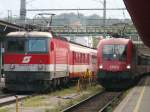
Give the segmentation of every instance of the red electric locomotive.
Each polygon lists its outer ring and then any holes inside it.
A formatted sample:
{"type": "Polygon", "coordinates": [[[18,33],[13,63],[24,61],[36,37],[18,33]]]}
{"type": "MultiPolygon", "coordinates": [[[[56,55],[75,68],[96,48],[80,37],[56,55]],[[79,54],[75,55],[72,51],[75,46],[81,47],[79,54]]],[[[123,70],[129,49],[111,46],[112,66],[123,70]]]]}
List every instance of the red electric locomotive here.
{"type": "Polygon", "coordinates": [[[100,83],[106,88],[118,88],[118,89],[126,87],[129,83],[127,82],[133,81],[137,74],[133,74],[135,73],[136,63],[136,51],[133,44],[131,40],[122,38],[112,38],[108,39],[104,39],[99,42],[98,47],[98,71],[97,76],[100,83]]]}
{"type": "Polygon", "coordinates": [[[96,71],[97,50],[77,44],[69,42],[60,37],[56,37],[50,32],[10,32],[6,37],[5,45],[4,62],[5,83],[7,83],[5,85],[8,90],[17,91],[43,91],[49,89],[54,88],[58,86],[66,84],[69,80],[73,79],[78,78],[87,70],[85,69],[90,69],[94,74],[96,71]]]}

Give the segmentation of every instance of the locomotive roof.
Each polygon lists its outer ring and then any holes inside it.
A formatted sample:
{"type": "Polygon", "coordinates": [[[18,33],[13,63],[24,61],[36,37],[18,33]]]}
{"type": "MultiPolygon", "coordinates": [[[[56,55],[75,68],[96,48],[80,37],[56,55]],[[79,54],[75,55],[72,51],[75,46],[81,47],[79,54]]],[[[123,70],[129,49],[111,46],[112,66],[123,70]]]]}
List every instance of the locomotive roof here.
{"type": "Polygon", "coordinates": [[[104,39],[100,40],[100,43],[103,44],[128,44],[131,40],[130,39],[120,38],[110,38],[108,39],[104,39]]]}
{"type": "Polygon", "coordinates": [[[49,32],[42,32],[36,31],[28,32],[23,31],[19,32],[11,32],[7,34],[7,37],[47,37],[52,38],[53,37],[51,33],[49,32]]]}

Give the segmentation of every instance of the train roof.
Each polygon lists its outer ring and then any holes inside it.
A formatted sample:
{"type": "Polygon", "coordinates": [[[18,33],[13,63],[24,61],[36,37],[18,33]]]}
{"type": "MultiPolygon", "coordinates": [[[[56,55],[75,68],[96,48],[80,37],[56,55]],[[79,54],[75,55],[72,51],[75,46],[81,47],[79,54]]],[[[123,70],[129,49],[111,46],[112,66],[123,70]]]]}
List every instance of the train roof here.
{"type": "Polygon", "coordinates": [[[51,38],[54,36],[49,32],[45,32],[33,31],[31,32],[21,31],[19,32],[11,32],[7,34],[7,37],[47,37],[51,38]]]}
{"type": "MultiPolygon", "coordinates": [[[[18,31],[16,32],[11,32],[6,35],[8,37],[13,37],[17,38],[21,37],[19,38],[24,37],[46,37],[53,38],[53,35],[52,32],[45,32],[33,31],[29,32],[25,31],[18,31]]],[[[97,50],[96,49],[86,46],[70,41],[67,41],[67,39],[63,37],[58,37],[60,36],[56,37],[58,36],[54,37],[56,39],[63,40],[61,41],[66,41],[73,45],[74,43],[74,46],[81,46],[79,47],[86,49],[84,48],[89,49],[94,53],[96,52],[93,50],[97,50]]]]}
{"type": "Polygon", "coordinates": [[[116,44],[128,44],[131,40],[130,39],[120,38],[111,38],[107,39],[103,39],[99,41],[101,42],[98,44],[113,44],[111,43],[116,44]]]}
{"type": "Polygon", "coordinates": [[[97,50],[86,46],[81,46],[83,45],[73,43],[69,43],[70,47],[71,52],[72,51],[84,53],[90,53],[94,54],[97,53],[97,50]]]}

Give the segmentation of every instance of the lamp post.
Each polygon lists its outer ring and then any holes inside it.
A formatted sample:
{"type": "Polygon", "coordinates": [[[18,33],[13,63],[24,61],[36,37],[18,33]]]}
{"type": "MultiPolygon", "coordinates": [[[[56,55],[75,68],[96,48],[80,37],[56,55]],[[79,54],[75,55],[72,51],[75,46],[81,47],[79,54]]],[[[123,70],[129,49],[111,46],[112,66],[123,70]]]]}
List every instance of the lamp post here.
{"type": "Polygon", "coordinates": [[[103,25],[105,28],[106,22],[106,0],[104,0],[103,3],[103,25]]]}

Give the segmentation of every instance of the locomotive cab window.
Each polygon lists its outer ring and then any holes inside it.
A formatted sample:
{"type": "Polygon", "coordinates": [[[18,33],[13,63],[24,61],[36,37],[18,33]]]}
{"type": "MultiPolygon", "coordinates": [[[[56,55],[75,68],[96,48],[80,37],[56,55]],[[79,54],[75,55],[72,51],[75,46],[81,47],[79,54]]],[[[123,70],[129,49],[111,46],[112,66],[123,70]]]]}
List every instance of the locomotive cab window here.
{"type": "Polygon", "coordinates": [[[21,53],[25,52],[25,40],[23,39],[9,39],[7,40],[7,44],[6,51],[9,52],[17,52],[21,53]]]}
{"type": "Polygon", "coordinates": [[[103,50],[103,59],[106,60],[113,60],[126,61],[127,55],[127,46],[125,45],[121,45],[117,44],[115,45],[104,45],[103,50]]]}
{"type": "Polygon", "coordinates": [[[106,60],[111,60],[113,57],[113,50],[114,46],[112,45],[104,45],[103,50],[103,59],[106,60]]]}
{"type": "Polygon", "coordinates": [[[48,50],[47,44],[47,40],[45,39],[29,39],[28,42],[28,52],[47,52],[48,50]]]}
{"type": "Polygon", "coordinates": [[[114,50],[116,55],[118,55],[118,59],[121,61],[125,61],[127,57],[127,46],[125,45],[115,45],[114,50]]]}

